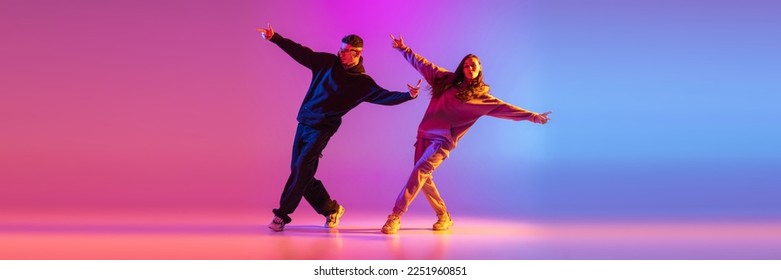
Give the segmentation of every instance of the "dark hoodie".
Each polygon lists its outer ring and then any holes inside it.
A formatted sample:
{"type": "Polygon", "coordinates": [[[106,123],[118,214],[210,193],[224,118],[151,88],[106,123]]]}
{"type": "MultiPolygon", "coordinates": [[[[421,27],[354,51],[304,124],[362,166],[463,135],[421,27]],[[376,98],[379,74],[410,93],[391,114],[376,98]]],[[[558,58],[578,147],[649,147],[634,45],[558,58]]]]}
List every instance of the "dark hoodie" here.
{"type": "Polygon", "coordinates": [[[377,85],[371,77],[366,74],[361,59],[357,65],[349,69],[344,69],[339,58],[333,54],[313,51],[309,48],[294,42],[275,33],[269,41],[276,44],[296,61],[312,71],[312,80],[297,117],[298,122],[320,129],[331,129],[335,131],[341,123],[341,117],[364,101],[384,105],[396,105],[412,99],[409,92],[401,92],[389,91],[377,85]]]}

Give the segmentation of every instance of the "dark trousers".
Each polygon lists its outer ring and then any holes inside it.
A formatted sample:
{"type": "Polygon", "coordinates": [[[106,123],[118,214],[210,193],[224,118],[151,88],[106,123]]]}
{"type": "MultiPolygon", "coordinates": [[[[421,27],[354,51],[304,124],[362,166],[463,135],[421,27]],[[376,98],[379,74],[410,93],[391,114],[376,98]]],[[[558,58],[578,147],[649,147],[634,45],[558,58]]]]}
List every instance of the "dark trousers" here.
{"type": "Polygon", "coordinates": [[[280,199],[280,206],[272,211],[276,216],[282,218],[286,224],[292,220],[288,215],[293,213],[298,206],[302,198],[305,198],[317,213],[326,216],[336,211],[338,205],[336,201],[331,199],[322,182],[314,177],[316,172],[321,155],[329,140],[336,131],[328,130],[318,129],[299,123],[297,129],[293,146],[291,166],[291,173],[288,179],[280,199]]]}

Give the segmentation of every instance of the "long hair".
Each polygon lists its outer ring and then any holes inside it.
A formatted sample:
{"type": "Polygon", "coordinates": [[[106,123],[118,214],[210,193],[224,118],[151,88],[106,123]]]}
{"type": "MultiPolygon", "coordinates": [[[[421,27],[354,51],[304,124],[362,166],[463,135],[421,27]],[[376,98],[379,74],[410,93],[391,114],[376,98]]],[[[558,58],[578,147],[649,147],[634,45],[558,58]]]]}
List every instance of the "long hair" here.
{"type": "Polygon", "coordinates": [[[446,91],[451,88],[457,88],[458,90],[456,97],[463,102],[482,97],[488,92],[490,88],[483,80],[483,71],[481,70],[476,78],[472,79],[471,83],[465,85],[465,77],[463,69],[466,60],[470,58],[475,58],[480,64],[480,59],[475,55],[470,53],[463,58],[454,72],[454,75],[451,75],[447,78],[435,81],[431,88],[431,93],[433,97],[440,97],[446,91]]]}

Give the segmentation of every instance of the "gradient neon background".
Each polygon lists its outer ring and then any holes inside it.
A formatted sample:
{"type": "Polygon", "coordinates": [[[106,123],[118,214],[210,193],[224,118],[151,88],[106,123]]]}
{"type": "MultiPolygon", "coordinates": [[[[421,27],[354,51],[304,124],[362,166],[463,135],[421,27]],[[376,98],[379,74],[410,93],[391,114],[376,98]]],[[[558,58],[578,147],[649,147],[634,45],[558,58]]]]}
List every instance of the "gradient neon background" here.
{"type": "MultiPolygon", "coordinates": [[[[268,221],[287,177],[297,110],[312,77],[276,46],[261,39],[254,29],[271,23],[277,32],[317,51],[336,52],[342,36],[353,32],[365,38],[365,68],[382,87],[401,91],[421,77],[390,46],[389,34],[402,34],[410,47],[444,68],[452,69],[467,52],[481,57],[485,76],[497,97],[533,111],[553,110],[548,126],[486,118],[476,124],[434,176],[453,215],[499,215],[521,219],[734,220],[781,218],[780,155],[781,30],[780,3],[767,1],[397,1],[3,1],[0,5],[0,188],[0,211],[7,213],[37,212],[48,213],[128,211],[167,213],[239,212],[256,214],[260,225],[268,221]]],[[[425,97],[397,106],[362,105],[347,115],[344,123],[325,151],[318,173],[334,197],[354,211],[388,212],[410,170],[415,132],[427,104],[425,97]]],[[[431,213],[421,197],[409,211],[431,213]]],[[[294,215],[315,215],[305,201],[294,215]]]]}

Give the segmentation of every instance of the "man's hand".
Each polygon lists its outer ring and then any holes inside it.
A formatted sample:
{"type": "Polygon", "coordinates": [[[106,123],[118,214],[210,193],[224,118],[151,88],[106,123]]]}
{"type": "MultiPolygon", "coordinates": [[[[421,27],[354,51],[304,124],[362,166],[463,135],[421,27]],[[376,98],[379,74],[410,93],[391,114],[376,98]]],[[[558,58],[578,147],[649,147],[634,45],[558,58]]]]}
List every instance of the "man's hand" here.
{"type": "Polygon", "coordinates": [[[406,45],[404,43],[403,39],[401,35],[400,34],[398,39],[397,39],[391,34],[390,36],[393,42],[392,47],[401,50],[406,49],[406,45]]]}
{"type": "Polygon", "coordinates": [[[267,29],[259,28],[257,28],[257,31],[260,33],[264,40],[270,40],[273,36],[275,34],[272,27],[271,26],[269,22],[267,29]]]}
{"type": "Polygon", "coordinates": [[[422,79],[420,79],[416,85],[416,86],[413,87],[412,85],[408,84],[407,85],[409,89],[410,96],[413,98],[416,98],[420,89],[420,84],[421,86],[422,79]]]}

